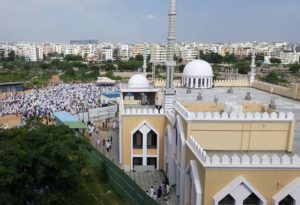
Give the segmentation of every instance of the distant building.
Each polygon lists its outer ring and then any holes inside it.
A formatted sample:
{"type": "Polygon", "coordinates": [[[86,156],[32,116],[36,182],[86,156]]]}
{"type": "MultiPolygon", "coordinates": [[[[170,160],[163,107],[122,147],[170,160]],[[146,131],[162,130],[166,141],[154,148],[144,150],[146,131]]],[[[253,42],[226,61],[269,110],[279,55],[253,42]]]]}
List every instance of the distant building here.
{"type": "Polygon", "coordinates": [[[151,52],[151,58],[152,62],[159,64],[164,64],[166,61],[167,54],[166,56],[167,49],[166,46],[154,45],[153,47],[152,45],[151,52]]]}
{"type": "Polygon", "coordinates": [[[94,44],[98,44],[98,40],[71,40],[70,43],[72,45],[83,45],[94,44]]]}
{"type": "Polygon", "coordinates": [[[113,49],[111,48],[103,48],[101,51],[101,60],[103,61],[114,60],[113,57],[113,49]]]}

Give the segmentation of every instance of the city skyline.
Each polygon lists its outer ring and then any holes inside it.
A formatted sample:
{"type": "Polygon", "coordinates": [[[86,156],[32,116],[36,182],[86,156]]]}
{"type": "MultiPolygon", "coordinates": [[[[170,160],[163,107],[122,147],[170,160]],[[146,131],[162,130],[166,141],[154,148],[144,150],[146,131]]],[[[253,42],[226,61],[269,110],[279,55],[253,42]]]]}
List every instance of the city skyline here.
{"type": "MultiPolygon", "coordinates": [[[[84,2],[67,0],[60,1],[56,0],[51,1],[47,0],[40,1],[32,0],[25,2],[15,0],[2,2],[0,10],[0,18],[6,20],[0,22],[0,41],[12,42],[21,41],[43,42],[47,41],[58,42],[67,42],[71,40],[90,39],[96,39],[102,42],[114,42],[135,43],[140,42],[161,43],[166,41],[167,33],[167,22],[168,0],[139,1],[135,0],[124,1],[118,0],[88,0],[84,2]]],[[[300,3],[295,0],[278,1],[280,0],[250,1],[227,0],[225,5],[221,0],[216,0],[208,2],[189,0],[178,0],[178,21],[177,26],[178,42],[201,42],[205,43],[226,42],[249,42],[253,41],[264,42],[286,41],[291,42],[300,42],[299,27],[293,26],[298,24],[297,15],[300,10],[300,3]]]]}

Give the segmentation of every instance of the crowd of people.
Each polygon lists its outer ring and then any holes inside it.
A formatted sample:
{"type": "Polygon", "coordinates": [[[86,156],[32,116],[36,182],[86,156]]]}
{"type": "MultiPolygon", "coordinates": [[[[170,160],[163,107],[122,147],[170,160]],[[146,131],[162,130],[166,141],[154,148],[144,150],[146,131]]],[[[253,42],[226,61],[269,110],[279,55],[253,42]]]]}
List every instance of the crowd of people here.
{"type": "Polygon", "coordinates": [[[148,195],[155,200],[159,200],[158,201],[165,199],[167,200],[169,197],[170,191],[170,187],[168,183],[163,183],[157,188],[157,192],[152,185],[149,191],[147,189],[146,191],[147,195],[148,195]]]}
{"type": "Polygon", "coordinates": [[[119,86],[98,86],[92,83],[88,83],[86,84],[61,84],[56,86],[52,86],[34,90],[32,93],[27,93],[23,94],[17,93],[9,93],[5,95],[6,99],[0,101],[0,117],[4,115],[22,114],[25,119],[35,116],[37,116],[48,119],[54,119],[54,112],[65,111],[69,112],[72,114],[76,114],[85,111],[90,108],[95,108],[100,105],[99,99],[102,93],[115,92],[119,91],[119,86]]]}

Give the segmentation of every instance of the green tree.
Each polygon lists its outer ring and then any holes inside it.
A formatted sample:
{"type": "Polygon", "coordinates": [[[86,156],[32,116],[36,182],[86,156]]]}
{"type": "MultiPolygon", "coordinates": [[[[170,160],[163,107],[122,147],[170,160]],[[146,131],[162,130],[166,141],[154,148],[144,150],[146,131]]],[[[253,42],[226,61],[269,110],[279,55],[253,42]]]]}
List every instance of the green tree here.
{"type": "Polygon", "coordinates": [[[234,64],[234,68],[238,69],[238,72],[242,74],[247,74],[250,70],[250,62],[244,61],[239,61],[234,64]]]}
{"type": "Polygon", "coordinates": [[[281,60],[277,58],[270,58],[270,62],[273,64],[280,64],[281,62],[281,60]]]}
{"type": "Polygon", "coordinates": [[[40,66],[42,69],[49,69],[50,67],[50,65],[46,63],[41,63],[40,66]]]}
{"type": "Polygon", "coordinates": [[[0,187],[1,191],[0,196],[0,204],[77,204],[76,192],[77,194],[82,180],[82,170],[86,163],[85,156],[80,152],[79,148],[83,141],[73,136],[73,131],[64,126],[49,126],[41,125],[38,120],[34,120],[30,123],[22,128],[17,128],[6,130],[0,130],[0,187]]]}
{"type": "Polygon", "coordinates": [[[288,82],[284,77],[283,75],[278,73],[272,72],[270,73],[264,77],[261,78],[261,80],[262,80],[269,83],[278,85],[283,84],[287,84],[288,82]]]}
{"type": "Polygon", "coordinates": [[[29,63],[25,63],[23,66],[24,69],[26,70],[30,70],[31,68],[30,64],[29,63]]]}
{"type": "Polygon", "coordinates": [[[14,51],[10,51],[12,52],[8,53],[8,56],[7,61],[15,61],[15,52],[14,51]]]}
{"type": "Polygon", "coordinates": [[[82,61],[83,60],[81,56],[77,55],[66,55],[64,58],[64,60],[69,61],[82,61]]]}
{"type": "Polygon", "coordinates": [[[59,59],[55,59],[51,61],[51,65],[55,67],[58,67],[60,64],[60,60],[59,59]]]}
{"type": "Polygon", "coordinates": [[[300,70],[300,64],[293,64],[289,66],[289,71],[295,74],[296,72],[297,74],[300,70]]]}
{"type": "Polygon", "coordinates": [[[135,57],[136,62],[137,61],[143,61],[143,55],[139,54],[135,57]]]}
{"type": "Polygon", "coordinates": [[[0,52],[0,61],[4,61],[4,50],[1,49],[0,52]]]}
{"type": "Polygon", "coordinates": [[[232,63],[236,62],[236,58],[234,54],[232,54],[226,53],[224,57],[223,58],[223,62],[232,63]]]}

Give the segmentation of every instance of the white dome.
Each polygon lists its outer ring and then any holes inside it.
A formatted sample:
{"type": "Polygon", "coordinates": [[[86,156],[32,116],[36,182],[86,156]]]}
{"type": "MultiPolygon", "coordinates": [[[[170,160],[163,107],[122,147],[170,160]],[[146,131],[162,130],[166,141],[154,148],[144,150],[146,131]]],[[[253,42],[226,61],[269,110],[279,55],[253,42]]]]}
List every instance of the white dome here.
{"type": "Polygon", "coordinates": [[[145,88],[149,86],[149,82],[145,76],[141,74],[136,74],[134,75],[129,79],[128,84],[130,88],[145,88]]]}
{"type": "Polygon", "coordinates": [[[190,62],[187,64],[186,65],[183,71],[183,76],[186,77],[209,77],[213,76],[213,71],[211,65],[207,62],[203,60],[197,59],[199,60],[194,60],[190,62]]]}

